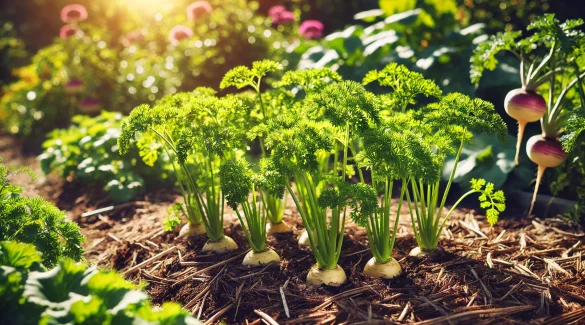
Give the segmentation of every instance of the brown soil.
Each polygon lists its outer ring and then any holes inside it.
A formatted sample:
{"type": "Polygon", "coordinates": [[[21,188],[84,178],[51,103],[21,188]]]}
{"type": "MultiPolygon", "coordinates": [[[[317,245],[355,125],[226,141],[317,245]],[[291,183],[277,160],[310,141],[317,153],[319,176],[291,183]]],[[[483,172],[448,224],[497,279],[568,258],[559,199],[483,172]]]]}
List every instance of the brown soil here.
{"type": "MultiPolygon", "coordinates": [[[[240,250],[224,256],[214,256],[198,254],[206,239],[176,240],[177,233],[164,233],[161,225],[168,207],[178,199],[178,195],[162,190],[150,193],[132,203],[120,205],[113,211],[84,218],[80,214],[112,204],[99,191],[52,177],[44,177],[32,182],[20,176],[12,180],[25,186],[25,194],[40,195],[69,211],[69,216],[78,222],[87,238],[86,257],[89,262],[105,267],[118,269],[130,280],[144,283],[154,302],[176,301],[209,324],[225,321],[230,324],[321,324],[347,323],[382,324],[407,323],[430,324],[585,324],[585,270],[583,260],[585,232],[560,218],[538,219],[503,219],[493,228],[489,227],[484,217],[471,210],[457,210],[448,223],[437,254],[421,259],[407,256],[415,244],[407,214],[402,217],[394,254],[404,269],[402,276],[392,280],[374,280],[366,277],[360,272],[370,258],[365,231],[351,223],[347,225],[343,252],[339,262],[348,276],[348,282],[340,288],[306,286],[305,277],[314,260],[310,252],[297,248],[296,237],[302,225],[291,203],[284,219],[295,228],[295,233],[269,238],[269,243],[283,258],[281,265],[249,269],[240,264],[248,246],[233,215],[226,216],[226,233],[238,243],[240,250]]],[[[27,165],[38,171],[38,162],[33,158],[21,157],[13,139],[0,137],[0,156],[9,164],[27,165]]]]}

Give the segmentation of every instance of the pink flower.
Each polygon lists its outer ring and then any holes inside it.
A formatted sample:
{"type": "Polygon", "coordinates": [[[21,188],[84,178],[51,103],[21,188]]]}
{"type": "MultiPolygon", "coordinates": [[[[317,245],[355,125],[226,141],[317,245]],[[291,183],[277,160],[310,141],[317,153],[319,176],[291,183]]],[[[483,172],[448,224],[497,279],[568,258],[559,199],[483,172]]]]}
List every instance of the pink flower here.
{"type": "Polygon", "coordinates": [[[131,45],[135,43],[140,43],[144,41],[144,35],[145,34],[140,31],[132,31],[134,32],[130,32],[123,38],[122,42],[125,47],[129,47],[131,45]]]}
{"type": "Polygon", "coordinates": [[[314,39],[321,38],[323,33],[324,26],[320,21],[314,20],[307,20],[303,22],[302,23],[299,28],[299,33],[304,37],[307,39],[314,39]]]}
{"type": "Polygon", "coordinates": [[[60,30],[60,31],[59,35],[61,39],[67,39],[78,34],[79,30],[76,26],[70,25],[64,25],[60,30]]]}
{"type": "Polygon", "coordinates": [[[94,98],[88,97],[80,101],[79,106],[80,112],[87,114],[91,114],[99,112],[101,109],[101,105],[100,101],[94,98]]]}
{"type": "Polygon", "coordinates": [[[79,93],[83,90],[84,86],[84,82],[78,79],[72,79],[66,83],[64,87],[65,93],[69,95],[75,95],[79,93]]]}
{"type": "Polygon", "coordinates": [[[293,12],[289,11],[286,10],[284,6],[274,6],[273,7],[269,9],[268,13],[272,18],[272,20],[273,24],[286,24],[291,22],[294,21],[295,16],[293,12]]]}
{"type": "Polygon", "coordinates": [[[270,8],[268,12],[268,15],[274,18],[276,16],[285,11],[286,11],[286,9],[285,7],[281,5],[277,5],[270,8]]]}
{"type": "Polygon", "coordinates": [[[295,19],[295,15],[293,12],[289,11],[285,11],[281,13],[280,14],[277,20],[273,16],[273,23],[276,24],[287,24],[293,22],[295,19]]]}
{"type": "Polygon", "coordinates": [[[88,13],[85,7],[81,5],[77,4],[72,4],[64,6],[61,12],[61,18],[63,22],[68,23],[72,23],[84,21],[88,18],[88,13]]]}
{"type": "Polygon", "coordinates": [[[207,14],[211,13],[212,9],[212,8],[209,2],[205,0],[200,0],[192,3],[187,7],[187,15],[188,19],[194,21],[207,14]]]}
{"type": "Polygon", "coordinates": [[[170,30],[169,37],[171,44],[175,46],[179,45],[180,42],[185,39],[190,38],[193,36],[193,32],[189,27],[182,25],[176,25],[170,30]]]}

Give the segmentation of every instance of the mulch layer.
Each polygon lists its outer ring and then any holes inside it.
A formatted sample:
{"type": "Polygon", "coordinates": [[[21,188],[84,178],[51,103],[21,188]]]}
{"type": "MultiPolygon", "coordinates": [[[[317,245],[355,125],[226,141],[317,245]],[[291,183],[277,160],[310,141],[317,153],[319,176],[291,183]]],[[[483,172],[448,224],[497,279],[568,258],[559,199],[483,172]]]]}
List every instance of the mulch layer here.
{"type": "MultiPolygon", "coordinates": [[[[143,196],[137,201],[115,206],[111,211],[84,214],[112,204],[96,189],[82,186],[54,177],[42,177],[34,182],[18,178],[13,182],[24,184],[26,193],[40,195],[67,210],[70,218],[78,222],[87,238],[86,258],[90,263],[119,270],[131,281],[142,282],[156,305],[170,300],[177,302],[207,324],[216,324],[222,321],[231,324],[384,324],[585,324],[585,266],[583,262],[585,231],[561,218],[504,218],[495,226],[490,228],[484,217],[473,210],[459,209],[448,222],[437,253],[423,258],[409,257],[408,252],[417,245],[413,237],[408,214],[402,214],[394,255],[403,268],[403,275],[391,280],[370,279],[361,273],[365,264],[370,258],[365,231],[350,222],[346,227],[343,251],[339,263],[348,276],[348,282],[340,288],[307,286],[305,279],[308,271],[315,262],[310,251],[298,247],[296,240],[302,225],[291,201],[284,219],[294,228],[294,233],[269,237],[269,244],[284,260],[279,264],[256,268],[242,267],[241,262],[248,247],[240,227],[230,211],[226,217],[226,233],[236,241],[240,248],[233,253],[217,256],[199,254],[206,238],[176,239],[177,232],[165,233],[161,225],[169,208],[179,197],[170,190],[158,190],[143,196]]],[[[0,141],[0,156],[9,164],[27,165],[38,171],[38,161],[18,155],[9,139],[2,137],[0,141]]]]}

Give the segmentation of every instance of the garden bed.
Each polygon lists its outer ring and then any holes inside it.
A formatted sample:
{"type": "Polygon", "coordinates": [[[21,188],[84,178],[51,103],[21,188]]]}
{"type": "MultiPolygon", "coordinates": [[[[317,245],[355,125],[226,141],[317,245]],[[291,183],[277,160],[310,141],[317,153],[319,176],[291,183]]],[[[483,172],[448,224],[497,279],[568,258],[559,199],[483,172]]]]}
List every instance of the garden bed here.
{"type": "MultiPolygon", "coordinates": [[[[408,218],[402,218],[394,254],[406,272],[394,280],[373,280],[362,275],[361,271],[370,257],[365,231],[352,224],[347,224],[343,251],[339,263],[348,275],[348,283],[338,288],[306,286],[305,277],[314,260],[310,252],[298,248],[295,241],[301,222],[290,201],[284,219],[296,229],[294,234],[269,237],[269,243],[283,258],[281,265],[250,269],[240,265],[248,246],[233,215],[226,217],[226,234],[235,239],[241,249],[231,254],[219,256],[197,254],[204,243],[204,239],[176,240],[176,233],[165,233],[161,225],[169,207],[178,197],[166,189],[148,193],[141,200],[119,206],[115,210],[88,217],[80,217],[84,213],[112,204],[90,188],[74,186],[65,180],[48,177],[32,182],[19,178],[14,181],[23,184],[28,195],[38,194],[56,203],[60,208],[69,210],[69,216],[79,223],[88,239],[86,243],[86,257],[92,264],[119,269],[129,280],[145,282],[154,303],[176,301],[208,323],[216,323],[222,320],[230,324],[263,323],[369,323],[418,322],[422,324],[491,323],[495,324],[510,323],[580,324],[585,318],[585,269],[582,261],[585,233],[560,219],[524,219],[504,218],[491,229],[483,216],[476,216],[472,210],[458,210],[449,220],[437,255],[421,259],[408,256],[409,250],[416,246],[408,218]]],[[[19,146],[5,136],[1,139],[0,154],[8,164],[27,165],[38,171],[38,163],[35,159],[19,156],[19,146]]]]}

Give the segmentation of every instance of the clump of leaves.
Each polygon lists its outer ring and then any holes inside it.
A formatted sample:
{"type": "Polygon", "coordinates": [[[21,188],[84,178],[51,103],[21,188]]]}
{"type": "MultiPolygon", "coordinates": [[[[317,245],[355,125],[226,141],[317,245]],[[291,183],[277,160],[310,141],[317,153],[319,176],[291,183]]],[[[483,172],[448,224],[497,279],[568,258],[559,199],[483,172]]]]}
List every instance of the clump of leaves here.
{"type": "MultiPolygon", "coordinates": [[[[190,93],[182,93],[164,98],[153,107],[142,105],[134,109],[128,118],[123,122],[121,135],[118,140],[120,154],[126,154],[136,143],[145,162],[152,164],[159,159],[162,152],[169,157],[175,175],[178,180],[184,202],[183,213],[192,225],[203,223],[209,238],[214,242],[224,237],[223,224],[224,197],[221,192],[219,180],[219,169],[222,162],[241,155],[245,142],[245,133],[249,108],[244,101],[235,96],[215,97],[215,91],[208,88],[199,88],[190,93]]],[[[168,220],[167,229],[177,222],[168,220]]]]}
{"type": "Polygon", "coordinates": [[[11,241],[0,242],[0,293],[0,303],[2,310],[0,317],[2,323],[16,323],[26,325],[45,323],[50,324],[125,324],[136,323],[157,325],[161,324],[176,324],[195,325],[200,324],[177,304],[165,303],[160,310],[155,311],[150,303],[147,295],[114,271],[98,271],[95,267],[87,268],[68,259],[59,262],[55,268],[47,270],[40,265],[41,257],[33,245],[11,241]]]}
{"type": "MultiPolygon", "coordinates": [[[[160,185],[171,185],[172,179],[167,157],[163,157],[152,164],[154,168],[148,168],[141,160],[137,150],[133,150],[129,155],[121,156],[118,151],[117,141],[121,131],[122,114],[111,112],[103,112],[98,116],[94,118],[82,115],[74,116],[73,121],[74,125],[66,129],[58,129],[51,132],[43,145],[44,151],[39,157],[43,172],[47,174],[55,172],[60,174],[64,178],[71,177],[82,184],[101,184],[114,202],[127,202],[143,192],[148,183],[160,185]]],[[[152,150],[163,151],[156,147],[152,150]]]]}
{"type": "Polygon", "coordinates": [[[0,165],[0,241],[14,240],[33,244],[41,252],[43,265],[51,268],[61,257],[68,257],[78,261],[82,258],[83,254],[82,244],[86,239],[81,235],[79,227],[76,223],[65,220],[65,212],[58,210],[55,206],[39,197],[28,198],[20,196],[22,188],[9,183],[10,175],[18,171],[32,173],[28,169],[11,167],[0,165]]]}

